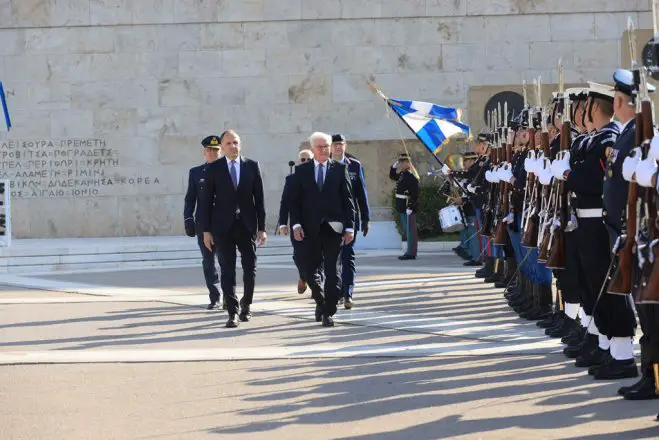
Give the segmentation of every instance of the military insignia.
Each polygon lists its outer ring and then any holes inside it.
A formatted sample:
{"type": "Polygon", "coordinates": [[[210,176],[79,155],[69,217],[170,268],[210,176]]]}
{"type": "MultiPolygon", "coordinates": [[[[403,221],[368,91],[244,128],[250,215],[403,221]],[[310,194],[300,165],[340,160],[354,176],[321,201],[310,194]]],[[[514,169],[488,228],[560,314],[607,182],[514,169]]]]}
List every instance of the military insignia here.
{"type": "Polygon", "coordinates": [[[219,141],[216,137],[212,137],[210,141],[210,145],[214,145],[215,146],[219,145],[219,141]]]}
{"type": "Polygon", "coordinates": [[[613,176],[613,171],[614,170],[610,169],[609,168],[608,173],[609,178],[612,178],[613,176]]]}
{"type": "Polygon", "coordinates": [[[609,160],[611,163],[615,163],[619,152],[619,150],[611,148],[611,150],[609,154],[608,153],[609,160]]]}

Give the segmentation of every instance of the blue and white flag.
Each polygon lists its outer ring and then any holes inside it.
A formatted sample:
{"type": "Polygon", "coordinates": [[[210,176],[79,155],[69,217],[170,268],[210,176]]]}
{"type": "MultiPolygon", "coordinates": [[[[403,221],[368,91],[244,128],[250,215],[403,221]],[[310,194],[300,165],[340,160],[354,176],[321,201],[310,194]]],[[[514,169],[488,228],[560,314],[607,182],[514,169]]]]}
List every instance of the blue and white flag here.
{"type": "Polygon", "coordinates": [[[416,109],[411,106],[405,105],[398,105],[399,102],[403,103],[407,101],[389,100],[388,102],[393,111],[397,114],[416,135],[419,139],[432,154],[436,156],[441,150],[444,145],[454,138],[470,138],[470,129],[468,125],[460,122],[457,117],[453,117],[453,115],[459,116],[459,110],[434,104],[426,103],[426,106],[416,106],[416,109]],[[449,118],[438,116],[441,114],[451,117],[449,118]]]}
{"type": "Polygon", "coordinates": [[[0,80],[0,107],[1,111],[0,118],[0,132],[7,131],[11,130],[11,122],[7,105],[6,101],[5,94],[2,82],[0,80]]]}
{"type": "Polygon", "coordinates": [[[413,101],[390,99],[389,101],[402,111],[413,112],[443,119],[460,122],[462,115],[461,110],[455,108],[442,106],[436,104],[420,101],[413,101]]]}

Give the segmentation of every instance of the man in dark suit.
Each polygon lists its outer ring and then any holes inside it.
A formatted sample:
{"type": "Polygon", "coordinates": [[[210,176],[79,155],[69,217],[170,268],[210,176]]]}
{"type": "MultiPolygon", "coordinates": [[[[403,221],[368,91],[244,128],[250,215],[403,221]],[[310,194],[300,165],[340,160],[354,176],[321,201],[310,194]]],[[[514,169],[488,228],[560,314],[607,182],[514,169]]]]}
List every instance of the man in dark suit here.
{"type": "Polygon", "coordinates": [[[205,160],[204,164],[190,169],[188,187],[185,197],[184,210],[184,225],[186,233],[189,237],[197,237],[198,244],[202,255],[202,264],[204,276],[209,293],[210,303],[207,308],[208,310],[219,309],[220,291],[220,286],[218,273],[215,264],[215,254],[206,248],[203,241],[203,233],[199,223],[201,216],[200,211],[201,203],[200,199],[204,188],[205,183],[206,167],[218,159],[220,151],[220,142],[218,136],[212,135],[202,139],[203,155],[205,160]]]}
{"type": "Polygon", "coordinates": [[[329,159],[331,138],[328,134],[316,132],[309,139],[315,159],[296,166],[291,193],[290,215],[295,240],[303,242],[306,280],[316,303],[315,317],[317,322],[322,322],[323,326],[330,327],[334,325],[332,317],[336,312],[340,294],[339,259],[342,244],[349,244],[354,238],[354,226],[355,210],[347,165],[329,159]],[[320,266],[322,261],[325,278],[324,288],[320,286],[321,280],[320,266]]]}
{"type": "Polygon", "coordinates": [[[251,307],[255,285],[256,265],[256,244],[263,245],[267,238],[265,231],[265,209],[263,183],[258,162],[246,158],[240,155],[241,147],[240,138],[234,130],[224,131],[220,139],[221,146],[224,157],[208,166],[202,208],[203,217],[201,223],[206,248],[211,250],[216,243],[221,272],[221,285],[227,304],[229,316],[226,326],[230,328],[239,326],[237,316],[244,322],[251,320],[251,307]],[[239,303],[235,290],[236,284],[236,247],[240,252],[243,272],[244,294],[239,303]]]}
{"type": "MultiPolygon", "coordinates": [[[[366,236],[369,228],[370,214],[365,178],[362,165],[354,156],[349,158],[346,152],[347,145],[345,136],[341,134],[336,134],[332,136],[332,159],[347,166],[353,194],[353,201],[356,210],[355,223],[355,231],[362,230],[364,236],[366,236]]],[[[352,297],[355,281],[356,268],[354,246],[356,239],[356,233],[354,239],[350,243],[343,246],[341,251],[342,269],[342,298],[345,309],[351,309],[354,304],[352,297]]]]}
{"type": "MultiPolygon", "coordinates": [[[[293,180],[295,175],[292,173],[286,177],[281,199],[280,204],[278,227],[279,233],[283,235],[289,235],[289,228],[288,224],[290,209],[290,189],[293,184],[293,180]]],[[[295,240],[292,233],[290,235],[291,242],[293,249],[293,259],[299,274],[299,278],[297,288],[298,294],[302,294],[307,290],[306,276],[304,272],[302,249],[302,243],[295,240]]],[[[309,150],[301,150],[298,155],[298,164],[304,163],[313,159],[313,153],[309,150]]]]}

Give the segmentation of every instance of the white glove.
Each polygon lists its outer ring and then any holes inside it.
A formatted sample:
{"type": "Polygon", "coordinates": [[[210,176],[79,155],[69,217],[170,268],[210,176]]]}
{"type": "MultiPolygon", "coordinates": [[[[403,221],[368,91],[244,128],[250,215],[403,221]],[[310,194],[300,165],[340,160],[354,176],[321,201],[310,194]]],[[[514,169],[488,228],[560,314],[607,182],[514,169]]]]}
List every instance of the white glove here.
{"type": "MultiPolygon", "coordinates": [[[[551,168],[547,167],[540,170],[539,171],[537,175],[538,175],[538,180],[540,181],[541,185],[548,185],[550,184],[552,179],[552,175],[551,168]]],[[[548,161],[548,159],[545,160],[548,161]]]]}
{"type": "Polygon", "coordinates": [[[491,183],[497,183],[499,180],[497,176],[498,169],[494,171],[488,170],[485,175],[486,180],[491,183]]]}
{"type": "Polygon", "coordinates": [[[655,159],[648,157],[648,158],[639,162],[636,167],[636,181],[640,186],[647,187],[652,187],[652,178],[657,172],[658,168],[655,159]]]}
{"type": "Polygon", "coordinates": [[[526,158],[524,162],[524,168],[526,172],[534,172],[533,169],[534,169],[536,160],[535,155],[535,150],[531,150],[533,151],[530,151],[526,158]]]}
{"type": "Polygon", "coordinates": [[[474,186],[470,184],[468,184],[467,187],[467,191],[468,191],[474,194],[476,193],[477,187],[474,186]]]}
{"type": "Polygon", "coordinates": [[[651,142],[648,156],[656,160],[659,160],[659,135],[655,135],[652,140],[651,142]]]}
{"type": "Polygon", "coordinates": [[[544,169],[544,154],[542,151],[538,151],[538,153],[535,160],[531,165],[532,167],[531,172],[532,172],[537,175],[544,169]]]}
{"type": "Polygon", "coordinates": [[[623,178],[627,181],[631,182],[632,178],[637,166],[640,161],[641,155],[641,149],[637,147],[632,150],[632,154],[624,159],[622,168],[622,172],[623,178]]]}
{"type": "Polygon", "coordinates": [[[501,168],[501,169],[498,174],[500,181],[508,183],[513,177],[511,170],[511,166],[512,165],[508,164],[501,168]]]}
{"type": "Polygon", "coordinates": [[[617,254],[622,248],[622,246],[627,237],[626,234],[621,234],[616,240],[614,245],[612,249],[612,254],[617,254]]]}
{"type": "Polygon", "coordinates": [[[442,173],[447,176],[450,174],[451,170],[451,169],[448,165],[444,164],[444,165],[441,169],[442,173]]]}
{"type": "Polygon", "coordinates": [[[564,157],[563,159],[558,159],[554,160],[551,166],[551,170],[553,177],[559,180],[564,180],[564,176],[563,176],[566,171],[570,170],[569,161],[566,161],[564,157]]]}
{"type": "Polygon", "coordinates": [[[489,170],[485,172],[485,177],[486,181],[491,182],[492,182],[492,175],[491,177],[492,172],[489,170]]]}
{"type": "Polygon", "coordinates": [[[408,208],[407,210],[406,208],[406,213],[408,216],[413,214],[413,211],[412,210],[408,208]]]}

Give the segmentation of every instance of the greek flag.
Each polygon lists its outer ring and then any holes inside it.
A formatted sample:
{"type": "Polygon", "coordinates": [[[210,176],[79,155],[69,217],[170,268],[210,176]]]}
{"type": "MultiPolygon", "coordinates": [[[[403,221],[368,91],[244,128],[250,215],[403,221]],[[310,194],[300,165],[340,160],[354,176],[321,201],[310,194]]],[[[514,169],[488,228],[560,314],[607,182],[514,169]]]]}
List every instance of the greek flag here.
{"type": "Polygon", "coordinates": [[[470,138],[470,130],[469,126],[459,121],[461,115],[459,110],[434,104],[417,101],[402,101],[389,98],[388,103],[392,109],[406,124],[416,135],[419,139],[432,154],[436,156],[445,144],[455,137],[470,138]]]}
{"type": "Polygon", "coordinates": [[[2,113],[0,115],[0,132],[7,131],[11,130],[11,122],[7,105],[6,101],[5,94],[2,82],[0,80],[0,101],[2,113]]]}

